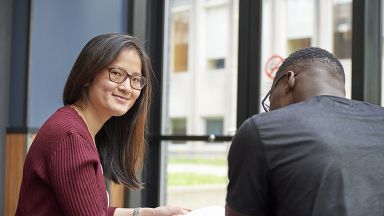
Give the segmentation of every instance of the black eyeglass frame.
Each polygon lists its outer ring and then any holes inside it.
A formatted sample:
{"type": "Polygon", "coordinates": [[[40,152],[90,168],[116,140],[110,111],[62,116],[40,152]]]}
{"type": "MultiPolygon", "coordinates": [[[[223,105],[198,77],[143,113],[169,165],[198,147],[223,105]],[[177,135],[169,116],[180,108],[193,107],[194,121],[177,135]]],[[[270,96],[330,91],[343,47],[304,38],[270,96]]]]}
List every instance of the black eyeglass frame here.
{"type": "MultiPolygon", "coordinates": [[[[276,87],[280,80],[288,75],[289,72],[291,72],[293,71],[288,71],[288,72],[279,77],[276,81],[272,86],[271,88],[261,102],[263,108],[265,112],[269,112],[270,110],[270,106],[265,103],[265,102],[270,96],[272,92],[276,87]]],[[[293,72],[294,75],[295,78],[297,75],[297,74],[293,72]]]]}
{"type": "Polygon", "coordinates": [[[124,69],[120,67],[116,66],[110,66],[112,67],[108,67],[109,76],[108,76],[110,80],[111,81],[118,84],[122,84],[123,83],[129,78],[130,85],[133,89],[137,90],[141,90],[145,87],[147,83],[147,79],[143,76],[135,74],[136,75],[131,75],[124,69]],[[118,69],[122,71],[126,74],[121,82],[116,81],[111,78],[111,74],[113,69],[118,69]],[[143,83],[141,88],[137,88],[132,85],[132,77],[139,77],[141,81],[139,82],[143,82],[143,83]]]}

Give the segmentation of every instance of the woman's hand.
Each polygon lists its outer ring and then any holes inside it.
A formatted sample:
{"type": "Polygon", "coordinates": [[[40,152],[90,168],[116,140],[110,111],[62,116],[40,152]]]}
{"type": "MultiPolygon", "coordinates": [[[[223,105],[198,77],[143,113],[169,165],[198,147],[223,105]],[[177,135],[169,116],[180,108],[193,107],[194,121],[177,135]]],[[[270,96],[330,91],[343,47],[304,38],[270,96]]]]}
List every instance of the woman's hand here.
{"type": "Polygon", "coordinates": [[[192,210],[184,208],[177,206],[159,206],[161,207],[154,208],[154,216],[178,216],[187,214],[187,213],[192,210]]]}

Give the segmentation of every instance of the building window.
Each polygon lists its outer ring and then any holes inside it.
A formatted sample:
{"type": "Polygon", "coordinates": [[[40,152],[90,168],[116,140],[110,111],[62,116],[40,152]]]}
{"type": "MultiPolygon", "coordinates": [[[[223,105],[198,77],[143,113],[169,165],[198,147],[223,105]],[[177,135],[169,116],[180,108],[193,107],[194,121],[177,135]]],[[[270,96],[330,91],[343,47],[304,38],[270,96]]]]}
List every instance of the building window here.
{"type": "Polygon", "coordinates": [[[189,37],[189,11],[174,13],[172,19],[173,38],[172,43],[172,48],[173,52],[172,60],[173,72],[184,72],[188,71],[188,59],[189,43],[188,45],[189,37]]]}
{"type": "Polygon", "coordinates": [[[314,15],[315,7],[315,0],[286,0],[285,3],[286,4],[285,13],[286,18],[285,20],[286,24],[286,28],[285,33],[287,37],[287,50],[288,54],[298,50],[299,49],[311,46],[311,38],[313,37],[315,30],[315,13],[314,15]],[[292,11],[297,11],[297,13],[292,13],[292,11]],[[305,17],[305,19],[302,18],[305,17]]]}
{"type": "MultiPolygon", "coordinates": [[[[172,118],[171,121],[171,129],[172,135],[186,135],[187,129],[186,122],[186,118],[172,118]]],[[[183,144],[186,142],[184,141],[178,141],[176,140],[171,142],[171,143],[176,144],[183,144]]]]}
{"type": "Polygon", "coordinates": [[[302,38],[298,39],[289,39],[288,42],[288,53],[291,53],[296,51],[302,48],[309,47],[311,46],[311,38],[302,38]]]}
{"type": "Polygon", "coordinates": [[[206,121],[206,134],[223,135],[223,119],[221,118],[213,119],[207,118],[206,121]]]}
{"type": "Polygon", "coordinates": [[[228,36],[229,32],[229,14],[228,7],[224,5],[225,6],[215,6],[207,7],[206,12],[206,44],[207,66],[207,70],[221,69],[225,69],[225,57],[227,54],[227,48],[229,45],[229,40],[228,36]]]}
{"type": "Polygon", "coordinates": [[[208,59],[208,69],[212,70],[215,69],[224,69],[225,67],[225,59],[223,58],[217,58],[215,59],[208,59]]]}
{"type": "Polygon", "coordinates": [[[186,118],[175,118],[171,119],[171,127],[172,135],[186,135],[187,130],[186,125],[186,118]]]}
{"type": "Polygon", "coordinates": [[[350,59],[352,51],[352,3],[350,2],[344,3],[346,2],[341,0],[339,4],[336,0],[334,7],[334,54],[340,59],[350,59]]]}

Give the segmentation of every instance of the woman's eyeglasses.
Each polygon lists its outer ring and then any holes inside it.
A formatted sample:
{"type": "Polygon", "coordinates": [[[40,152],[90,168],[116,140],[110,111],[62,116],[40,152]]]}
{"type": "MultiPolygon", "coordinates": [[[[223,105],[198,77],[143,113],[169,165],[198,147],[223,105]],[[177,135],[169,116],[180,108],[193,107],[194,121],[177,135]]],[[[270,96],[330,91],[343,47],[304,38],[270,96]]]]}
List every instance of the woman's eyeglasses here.
{"type": "Polygon", "coordinates": [[[131,75],[122,68],[115,66],[111,67],[108,67],[109,73],[109,79],[113,82],[120,84],[124,82],[127,78],[129,78],[130,84],[133,89],[140,90],[144,88],[147,82],[147,79],[144,77],[140,75],[131,75]]]}

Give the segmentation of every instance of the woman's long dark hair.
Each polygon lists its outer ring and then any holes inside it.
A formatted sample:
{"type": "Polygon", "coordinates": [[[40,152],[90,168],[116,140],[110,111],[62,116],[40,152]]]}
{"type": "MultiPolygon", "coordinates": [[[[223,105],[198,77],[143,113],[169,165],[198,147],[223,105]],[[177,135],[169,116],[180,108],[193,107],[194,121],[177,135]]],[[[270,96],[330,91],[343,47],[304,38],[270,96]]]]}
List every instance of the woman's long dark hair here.
{"type": "Polygon", "coordinates": [[[136,174],[142,168],[144,157],[146,144],[145,137],[147,118],[149,114],[149,108],[151,100],[153,72],[149,58],[139,43],[137,39],[131,36],[123,34],[104,34],[95,37],[88,42],[82,50],[77,59],[70,73],[64,88],[63,99],[64,105],[71,105],[78,101],[87,104],[88,87],[87,87],[102,70],[109,66],[124,48],[135,49],[138,53],[140,57],[142,65],[142,75],[147,78],[147,84],[141,91],[140,95],[135,103],[127,113],[118,117],[112,117],[107,121],[96,135],[95,139],[101,162],[104,169],[104,174],[106,178],[116,183],[120,183],[130,188],[141,188],[142,184],[137,178],[136,174]]]}

